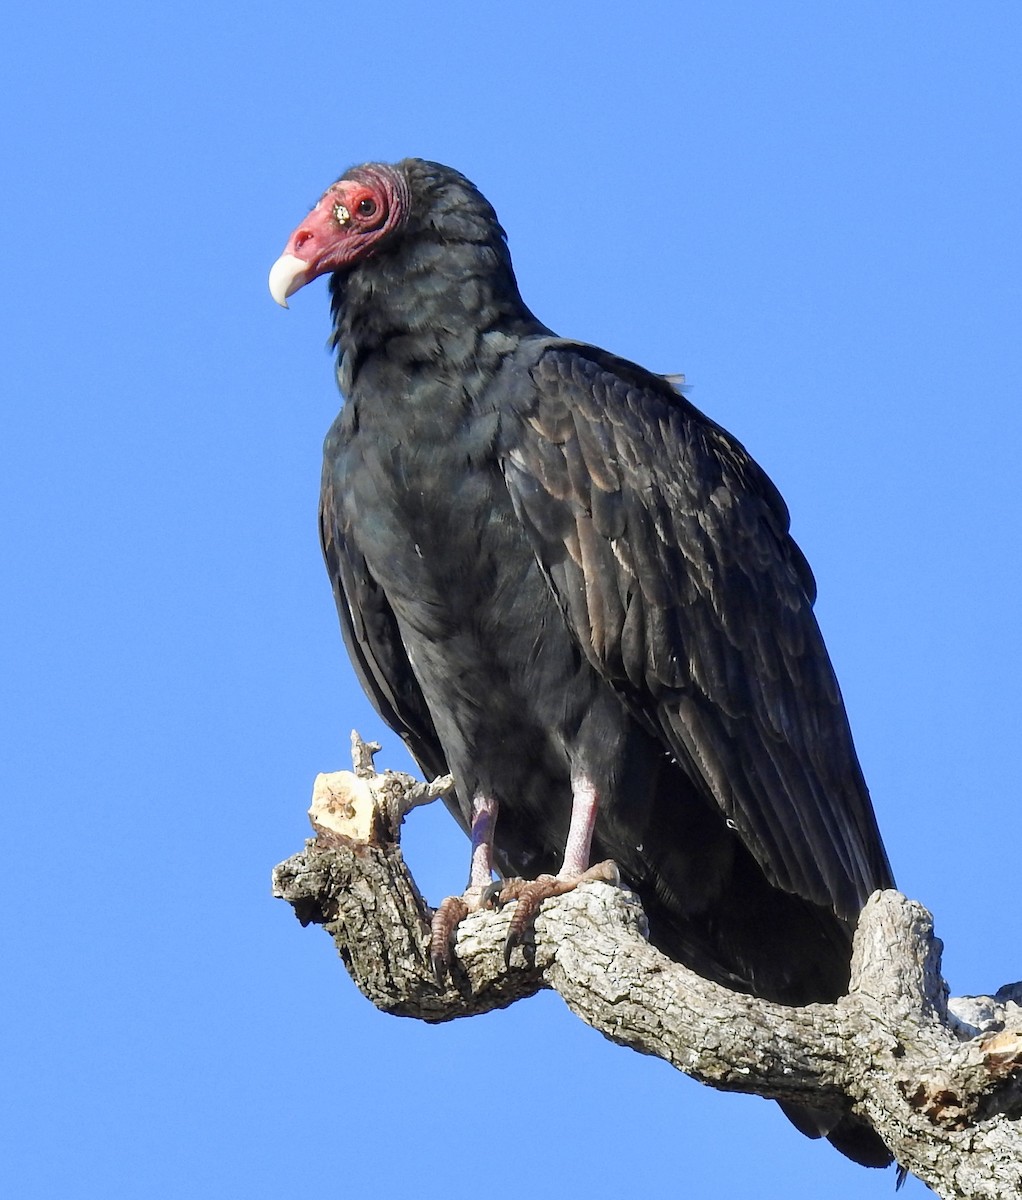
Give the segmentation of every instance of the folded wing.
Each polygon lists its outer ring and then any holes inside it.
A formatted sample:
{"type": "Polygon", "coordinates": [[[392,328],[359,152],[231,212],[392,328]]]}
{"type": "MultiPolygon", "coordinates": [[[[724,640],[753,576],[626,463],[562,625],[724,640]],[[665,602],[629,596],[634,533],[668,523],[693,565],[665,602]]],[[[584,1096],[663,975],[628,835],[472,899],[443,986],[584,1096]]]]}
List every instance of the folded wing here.
{"type": "Polygon", "coordinates": [[[528,339],[499,381],[502,465],[514,505],[567,620],[587,657],[666,746],[707,797],[722,808],[773,884],[853,919],[872,890],[891,884],[891,876],[850,734],[840,691],[812,610],[815,589],[809,568],[788,532],[788,513],[776,489],[740,444],[691,405],[668,381],[594,348],[553,339],[528,339]]]}

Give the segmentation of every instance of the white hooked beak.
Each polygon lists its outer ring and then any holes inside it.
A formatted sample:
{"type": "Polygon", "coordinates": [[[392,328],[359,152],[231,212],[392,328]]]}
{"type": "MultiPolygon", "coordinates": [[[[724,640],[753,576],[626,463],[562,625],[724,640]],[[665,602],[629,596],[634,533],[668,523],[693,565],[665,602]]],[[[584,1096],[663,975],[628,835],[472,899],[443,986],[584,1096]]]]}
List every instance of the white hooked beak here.
{"type": "Polygon", "coordinates": [[[281,307],[288,308],[287,298],[302,287],[308,280],[309,264],[289,253],[285,253],[278,258],[270,269],[268,283],[271,296],[281,307]]]}

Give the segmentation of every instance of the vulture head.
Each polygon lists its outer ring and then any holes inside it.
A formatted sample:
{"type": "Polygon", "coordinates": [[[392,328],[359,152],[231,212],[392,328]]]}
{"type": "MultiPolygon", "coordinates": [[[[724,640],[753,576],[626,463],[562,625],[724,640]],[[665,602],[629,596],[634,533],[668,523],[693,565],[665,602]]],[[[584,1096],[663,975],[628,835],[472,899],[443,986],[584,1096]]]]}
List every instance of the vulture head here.
{"type": "Polygon", "coordinates": [[[347,271],[387,247],[407,243],[418,235],[428,240],[470,243],[504,243],[504,236],[491,205],[463,175],[448,167],[418,159],[407,159],[395,164],[369,163],[348,169],[327,191],[291,235],[283,252],[271,268],[268,285],[273,299],[287,308],[287,298],[319,275],[347,271]]]}

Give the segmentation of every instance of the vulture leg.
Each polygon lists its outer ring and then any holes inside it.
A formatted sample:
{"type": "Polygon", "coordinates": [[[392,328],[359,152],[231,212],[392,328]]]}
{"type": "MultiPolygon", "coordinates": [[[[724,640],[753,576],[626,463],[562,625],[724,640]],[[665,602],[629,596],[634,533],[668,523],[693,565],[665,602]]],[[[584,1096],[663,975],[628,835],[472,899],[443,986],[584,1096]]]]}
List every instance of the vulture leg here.
{"type": "Polygon", "coordinates": [[[468,914],[481,909],[493,876],[493,838],[498,806],[496,800],[491,797],[478,795],[473,798],[471,826],[471,862],[469,882],[463,894],[445,898],[433,915],[431,926],[430,952],[432,967],[438,983],[442,982],[450,963],[452,934],[468,914]]]}
{"type": "Polygon", "coordinates": [[[505,964],[509,965],[512,949],[522,941],[525,931],[534,919],[544,899],[566,893],[584,882],[597,880],[620,885],[620,871],[611,859],[590,866],[591,845],[599,804],[598,790],[587,774],[572,772],[572,810],[562,865],[556,876],[544,874],[531,881],[516,879],[506,881],[500,891],[499,899],[502,904],[514,899],[519,903],[510,924],[505,945],[505,964]]]}

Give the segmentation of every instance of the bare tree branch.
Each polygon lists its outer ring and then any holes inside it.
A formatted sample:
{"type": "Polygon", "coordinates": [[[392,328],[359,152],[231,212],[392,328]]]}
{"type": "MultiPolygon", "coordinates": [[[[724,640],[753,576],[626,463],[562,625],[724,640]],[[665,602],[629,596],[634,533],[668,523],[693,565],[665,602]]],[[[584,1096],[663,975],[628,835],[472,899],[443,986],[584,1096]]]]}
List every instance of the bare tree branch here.
{"type": "Polygon", "coordinates": [[[948,1002],[940,968],[941,946],[926,910],[893,890],[874,894],[863,913],[855,940],[850,991],[834,1004],[790,1008],[731,991],[700,977],[656,951],[645,939],[645,917],[633,893],[594,882],[544,904],[531,935],[506,968],[503,951],[512,910],[472,913],[458,929],[450,979],[438,985],[429,960],[430,909],[419,894],[396,841],[400,821],[409,808],[437,797],[451,786],[449,778],[429,785],[390,771],[377,775],[371,763],[376,747],[353,736],[354,771],[318,777],[311,814],[317,837],[274,872],[274,894],[290,902],[301,922],[324,925],[358,987],[380,1010],[433,1022],[474,1015],[518,1001],[545,987],[556,990],[574,1013],[615,1042],[664,1059],[688,1075],[714,1087],[843,1111],[850,1107],[872,1124],[903,1167],[922,1178],[942,1197],[1006,1199],[1022,1193],[1022,984],[1003,989],[995,996],[948,1002]]]}

